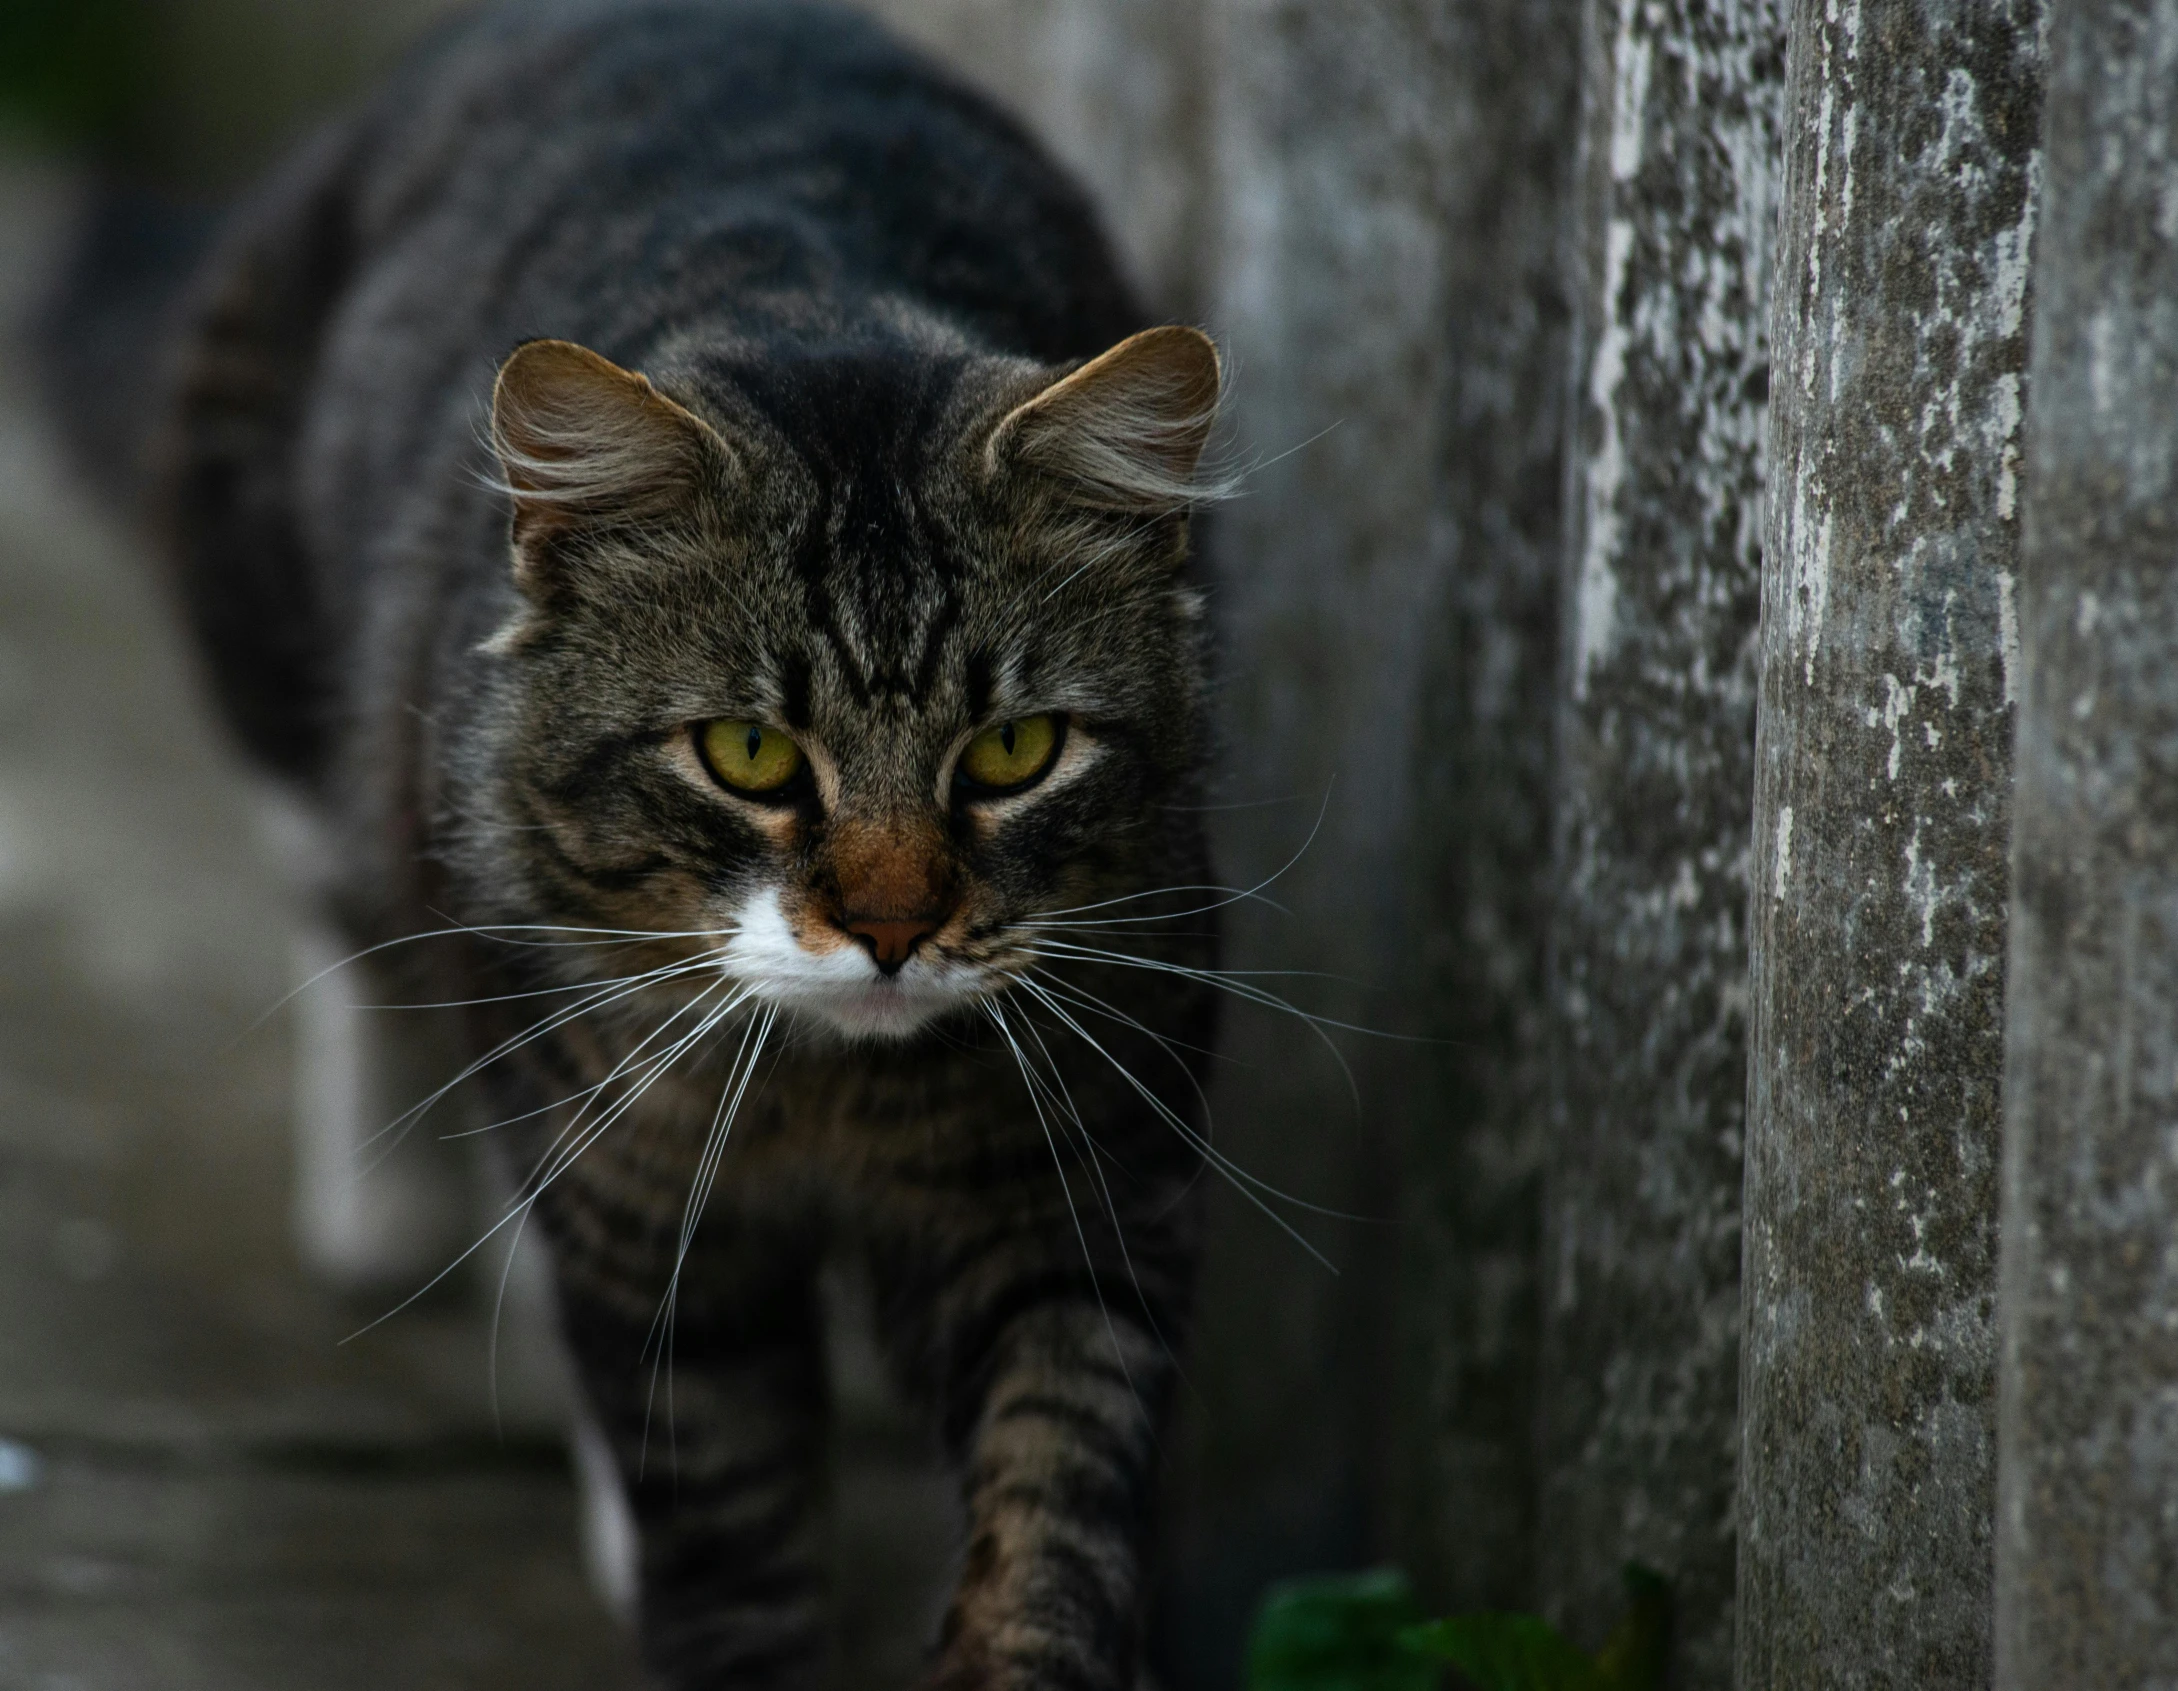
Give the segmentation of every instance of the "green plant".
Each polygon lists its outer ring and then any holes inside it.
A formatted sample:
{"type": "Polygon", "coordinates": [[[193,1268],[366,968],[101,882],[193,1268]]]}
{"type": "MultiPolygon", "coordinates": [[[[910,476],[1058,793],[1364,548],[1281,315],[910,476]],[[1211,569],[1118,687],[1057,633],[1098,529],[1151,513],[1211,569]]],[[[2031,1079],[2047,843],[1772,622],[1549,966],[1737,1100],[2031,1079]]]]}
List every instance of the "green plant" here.
{"type": "Polygon", "coordinates": [[[1478,1613],[1425,1622],[1404,1575],[1393,1569],[1288,1582],[1275,1587],[1264,1598],[1251,1633],[1247,1664],[1250,1691],[1436,1691],[1443,1668],[1454,1668],[1479,1691],[1662,1691],[1669,1644],[1670,1596],[1667,1582],[1656,1572],[1632,1563],[1624,1571],[1630,1607],[1599,1653],[1586,1655],[1537,1615],[1512,1613],[1478,1613]]]}

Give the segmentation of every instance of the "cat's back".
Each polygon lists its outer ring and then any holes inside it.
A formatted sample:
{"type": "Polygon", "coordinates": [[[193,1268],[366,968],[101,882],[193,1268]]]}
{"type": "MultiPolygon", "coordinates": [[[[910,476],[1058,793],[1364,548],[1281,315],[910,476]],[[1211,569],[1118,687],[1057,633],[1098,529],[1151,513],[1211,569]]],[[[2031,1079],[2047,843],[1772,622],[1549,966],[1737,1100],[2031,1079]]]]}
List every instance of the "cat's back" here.
{"type": "Polygon", "coordinates": [[[1008,116],[869,20],[834,6],[773,0],[533,0],[486,10],[425,51],[386,92],[359,130],[358,234],[389,276],[405,269],[445,307],[444,286],[459,276],[476,287],[475,307],[528,334],[580,328],[603,342],[651,334],[678,317],[751,314],[872,293],[909,293],[1002,349],[1052,359],[1098,350],[1135,318],[1090,207],[1008,116]]]}

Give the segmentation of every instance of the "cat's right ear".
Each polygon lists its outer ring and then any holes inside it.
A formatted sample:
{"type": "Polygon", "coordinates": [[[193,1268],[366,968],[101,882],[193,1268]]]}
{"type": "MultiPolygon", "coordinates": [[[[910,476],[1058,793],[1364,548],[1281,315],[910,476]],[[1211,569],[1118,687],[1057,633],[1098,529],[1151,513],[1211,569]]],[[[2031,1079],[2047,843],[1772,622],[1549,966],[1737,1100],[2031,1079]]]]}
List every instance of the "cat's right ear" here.
{"type": "Polygon", "coordinates": [[[705,484],[731,471],[734,453],[716,430],[656,389],[648,380],[573,342],[540,339],[520,345],[502,364],[494,387],[491,436],[513,504],[512,535],[515,583],[540,606],[551,596],[553,561],[561,540],[587,529],[664,520],[687,506],[705,484]]]}

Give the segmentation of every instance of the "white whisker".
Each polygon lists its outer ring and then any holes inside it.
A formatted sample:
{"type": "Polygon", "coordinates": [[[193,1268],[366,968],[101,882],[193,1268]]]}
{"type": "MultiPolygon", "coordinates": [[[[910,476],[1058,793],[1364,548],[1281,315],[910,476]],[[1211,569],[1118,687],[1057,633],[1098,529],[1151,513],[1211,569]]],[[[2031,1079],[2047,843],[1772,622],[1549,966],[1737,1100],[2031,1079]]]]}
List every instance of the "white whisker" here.
{"type": "MultiPolygon", "coordinates": [[[[397,1147],[409,1128],[464,1082],[522,1047],[593,1011],[635,996],[648,987],[715,968],[717,954],[713,952],[596,987],[591,995],[574,1004],[554,1011],[519,1034],[512,1035],[462,1069],[455,1076],[389,1122],[364,1142],[366,1148],[393,1134],[393,1142],[380,1155],[380,1161],[397,1147]]],[[[467,1129],[446,1137],[467,1137],[488,1129],[467,1129]]]]}
{"type": "MultiPolygon", "coordinates": [[[[527,1194],[511,1201],[506,1213],[421,1287],[342,1340],[343,1344],[363,1335],[416,1302],[440,1284],[507,1227],[525,1217],[547,1189],[632,1105],[675,1058],[709,1027],[708,1022],[649,1064],[641,1081],[539,1177],[533,1172],[527,1194]]],[[[565,1129],[540,1161],[540,1167],[568,1137],[565,1129]]],[[[693,1002],[699,1004],[716,989],[715,985],[693,1002]]],[[[624,1059],[616,1074],[627,1066],[624,1059]]]]}
{"type": "Polygon", "coordinates": [[[1048,968],[1031,966],[1047,989],[1061,992],[1080,1007],[1140,1032],[1158,1044],[1188,1078],[1207,1109],[1207,1097],[1180,1053],[1185,1050],[1215,1060],[1222,1055],[1211,1049],[1176,1040],[1159,1032],[1076,983],[1068,981],[1048,968]]]}
{"type": "MultiPolygon", "coordinates": [[[[769,1006],[748,1027],[729,1067],[717,1110],[705,1139],[684,1213],[674,1264],[663,1299],[642,1347],[647,1351],[656,1335],[666,1374],[668,1435],[677,1472],[677,1441],[674,1430],[672,1345],[682,1273],[703,1211],[707,1207],[722,1160],[730,1131],[778,1012],[769,1006]]],[[[655,1401],[659,1358],[654,1358],[638,1472],[647,1464],[649,1428],[655,1401]]]]}
{"type": "Polygon", "coordinates": [[[1247,1002],[1294,1016],[1308,1026],[1338,1065],[1357,1111],[1361,1108],[1358,1084],[1346,1059],[1326,1030],[1334,1029],[1394,1040],[1403,1037],[1311,1013],[1237,975],[1058,941],[1046,941],[1040,946],[1024,946],[1031,954],[1051,960],[1075,960],[1166,974],[1215,987],[1247,1002]]]}
{"type": "Polygon", "coordinates": [[[629,984],[639,984],[658,978],[662,969],[672,966],[662,965],[660,970],[647,971],[641,974],[572,982],[514,992],[454,1000],[401,1002],[357,1005],[357,1009],[377,1011],[430,1010],[466,1008],[574,993],[629,984]]]}
{"type": "Polygon", "coordinates": [[[1056,1000],[1034,981],[1022,980],[1016,984],[1043,1003],[1057,1018],[1095,1050],[1151,1108],[1218,1168],[1235,1188],[1329,1271],[1337,1273],[1337,1267],[1284,1217],[1273,1210],[1252,1187],[1304,1210],[1351,1220],[1271,1186],[1233,1163],[1152,1092],[1056,1000]]]}
{"type": "MultiPolygon", "coordinates": [[[[499,1328],[507,1278],[530,1211],[546,1189],[592,1144],[638,1101],[648,1089],[675,1061],[743,1002],[747,996],[744,992],[706,1013],[697,1027],[677,1040],[668,1050],[644,1064],[640,1080],[598,1120],[582,1138],[536,1185],[526,1198],[519,1199],[492,1232],[518,1216],[506,1263],[502,1270],[490,1328],[489,1353],[495,1420],[497,1413],[496,1382],[496,1360],[499,1328]]],[[[629,1053],[606,1078],[584,1096],[593,1097],[614,1079],[629,1069],[636,1053],[629,1053]]],[[[574,1121],[556,1137],[540,1162],[540,1168],[581,1121],[582,1111],[578,1110],[574,1121]]],[[[682,1014],[709,996],[716,987],[707,990],[662,1026],[668,1026],[682,1014]]]]}
{"type": "MultiPolygon", "coordinates": [[[[1060,993],[1083,1008],[1140,1032],[1154,1041],[1176,1065],[1193,1090],[1203,1111],[1202,1133],[1205,1140],[1214,1142],[1214,1117],[1207,1094],[1193,1070],[1179,1054],[1181,1050],[1193,1051],[1207,1058],[1216,1059],[1220,1053],[1171,1039],[1076,983],[1066,981],[1051,970],[1037,967],[1036,971],[1046,990],[1060,993]]],[[[1173,1201],[1179,1202],[1203,1172],[1199,1169],[1173,1201]]],[[[1206,1158],[1203,1168],[1211,1166],[1206,1158]]]]}
{"type": "MultiPolygon", "coordinates": [[[[591,1089],[591,1096],[629,1072],[640,1068],[641,1076],[629,1092],[614,1102],[603,1121],[607,1126],[639,1098],[653,1080],[692,1043],[747,999],[746,991],[734,995],[714,1011],[704,1011],[695,1030],[675,1038],[665,1051],[644,1060],[642,1053],[685,1015],[701,1010],[707,999],[727,983],[721,980],[678,1009],[619,1060],[598,1087],[591,1089]]],[[[546,1149],[529,1179],[538,1180],[538,1171],[546,1168],[570,1135],[579,1130],[587,1103],[546,1149]]],[[[547,1185],[562,1169],[554,1166],[541,1182],[547,1185]]]]}
{"type": "Polygon", "coordinates": [[[1026,1055],[1008,1024],[1001,1004],[989,999],[983,1006],[1013,1052],[1028,1087],[1031,1103],[1052,1155],[1092,1287],[1113,1348],[1115,1360],[1131,1391],[1136,1390],[1104,1293],[1101,1282],[1057,1144],[1039,1094],[1039,1087],[1026,1055]]]}
{"type": "Polygon", "coordinates": [[[1102,1158],[1110,1154],[1103,1151],[1089,1130],[1065,1083],[1064,1074],[1032,1018],[1024,1014],[1022,1020],[1051,1074],[1047,1086],[1056,1085],[1058,1098],[1090,1151],[1090,1163],[1128,1275],[1147,1324],[1183,1384],[1191,1385],[1140,1281],[1123,1229],[1119,1211],[1102,1167],[1102,1158]]]}
{"type": "Polygon", "coordinates": [[[245,1035],[261,1026],[294,998],[340,970],[382,952],[434,939],[465,936],[491,939],[501,943],[547,948],[556,946],[577,947],[628,944],[644,940],[687,939],[729,940],[730,933],[720,930],[623,930],[548,924],[452,925],[371,944],[328,964],[275,1000],[244,1031],[245,1035]],[[532,932],[584,934],[613,937],[558,941],[507,939],[505,935],[532,932]]]}

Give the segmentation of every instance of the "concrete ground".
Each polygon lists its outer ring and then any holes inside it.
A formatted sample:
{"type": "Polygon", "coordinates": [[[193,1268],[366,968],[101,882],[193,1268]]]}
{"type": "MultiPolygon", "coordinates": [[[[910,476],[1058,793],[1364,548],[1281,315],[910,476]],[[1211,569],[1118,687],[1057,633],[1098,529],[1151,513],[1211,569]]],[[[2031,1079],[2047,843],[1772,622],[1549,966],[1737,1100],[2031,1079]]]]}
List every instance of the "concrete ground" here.
{"type": "MultiPolygon", "coordinates": [[[[409,1691],[634,1687],[630,1642],[586,1585],[576,1547],[575,1503],[548,1380],[516,1378],[495,1427],[487,1386],[485,1322],[473,1286],[340,1343],[373,1313],[313,1288],[297,1266],[289,1229],[291,1028],[285,1011],[295,916],[247,778],[215,734],[144,561],[68,482],[38,424],[19,361],[0,353],[0,1691],[409,1691]]],[[[944,1485],[914,1437],[861,1387],[851,1357],[842,1390],[851,1430],[840,1482],[843,1682],[905,1683],[944,1571],[944,1485]]],[[[9,320],[52,250],[71,197],[64,179],[0,161],[0,320],[9,320]]]]}

